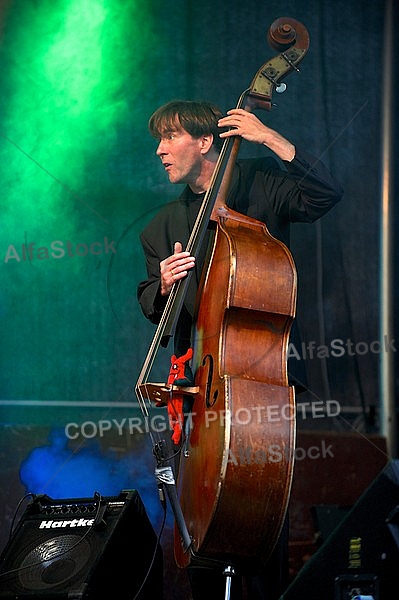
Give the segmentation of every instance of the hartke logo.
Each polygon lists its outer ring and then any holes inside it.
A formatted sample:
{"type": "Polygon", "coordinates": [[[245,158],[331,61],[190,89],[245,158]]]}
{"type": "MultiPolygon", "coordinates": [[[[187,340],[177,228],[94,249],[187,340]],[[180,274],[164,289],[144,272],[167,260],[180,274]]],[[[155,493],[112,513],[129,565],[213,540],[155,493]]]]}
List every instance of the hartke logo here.
{"type": "Polygon", "coordinates": [[[87,527],[89,527],[93,525],[95,518],[88,519],[80,518],[81,519],[63,520],[46,520],[41,522],[38,529],[43,529],[64,528],[87,527]]]}

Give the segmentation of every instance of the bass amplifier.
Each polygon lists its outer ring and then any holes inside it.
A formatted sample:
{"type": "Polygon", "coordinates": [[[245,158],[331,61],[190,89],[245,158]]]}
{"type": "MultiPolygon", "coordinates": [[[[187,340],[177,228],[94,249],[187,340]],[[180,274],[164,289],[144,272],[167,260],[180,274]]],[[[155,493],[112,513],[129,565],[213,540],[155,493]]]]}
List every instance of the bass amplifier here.
{"type": "Polygon", "coordinates": [[[55,500],[45,495],[37,495],[27,506],[0,558],[0,599],[82,599],[117,598],[121,600],[149,600],[163,595],[163,560],[162,551],[137,490],[127,490],[114,497],[102,497],[97,492],[93,498],[55,500]]]}

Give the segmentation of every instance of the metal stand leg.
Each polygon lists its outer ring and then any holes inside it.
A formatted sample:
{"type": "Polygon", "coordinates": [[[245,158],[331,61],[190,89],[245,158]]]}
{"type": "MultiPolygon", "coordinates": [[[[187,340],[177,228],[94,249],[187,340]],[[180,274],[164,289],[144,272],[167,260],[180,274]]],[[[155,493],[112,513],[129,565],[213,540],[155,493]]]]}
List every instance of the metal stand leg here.
{"type": "Polygon", "coordinates": [[[226,567],[223,573],[224,574],[226,578],[225,595],[225,600],[230,600],[231,587],[232,579],[235,573],[234,570],[231,566],[227,566],[229,567],[226,567]]]}

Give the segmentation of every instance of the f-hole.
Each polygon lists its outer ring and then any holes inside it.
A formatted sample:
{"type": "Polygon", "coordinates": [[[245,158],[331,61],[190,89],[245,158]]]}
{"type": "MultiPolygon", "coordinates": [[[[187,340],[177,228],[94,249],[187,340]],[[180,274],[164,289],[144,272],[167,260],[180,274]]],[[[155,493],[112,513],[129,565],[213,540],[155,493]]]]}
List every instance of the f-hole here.
{"type": "Polygon", "coordinates": [[[214,365],[214,361],[212,355],[208,354],[203,359],[202,364],[205,368],[207,362],[209,363],[207,380],[206,384],[205,399],[205,404],[207,409],[212,408],[215,404],[217,400],[218,394],[218,390],[216,389],[213,395],[213,397],[211,400],[211,390],[213,377],[214,365]]]}

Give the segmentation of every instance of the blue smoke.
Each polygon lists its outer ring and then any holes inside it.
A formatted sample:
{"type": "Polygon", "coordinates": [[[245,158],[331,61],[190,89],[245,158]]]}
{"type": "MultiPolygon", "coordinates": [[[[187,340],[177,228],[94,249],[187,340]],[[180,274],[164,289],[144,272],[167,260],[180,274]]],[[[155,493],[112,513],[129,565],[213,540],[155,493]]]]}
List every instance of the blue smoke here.
{"type": "Polygon", "coordinates": [[[91,498],[97,490],[102,496],[117,496],[123,489],[133,489],[137,490],[143,502],[150,520],[154,527],[160,523],[161,510],[154,473],[154,466],[146,458],[147,452],[142,449],[121,457],[114,451],[109,449],[105,450],[94,440],[86,440],[87,444],[75,451],[68,448],[68,441],[63,431],[51,430],[49,437],[49,445],[33,449],[20,466],[20,479],[27,492],[35,494],[46,494],[54,499],[91,498]]]}

